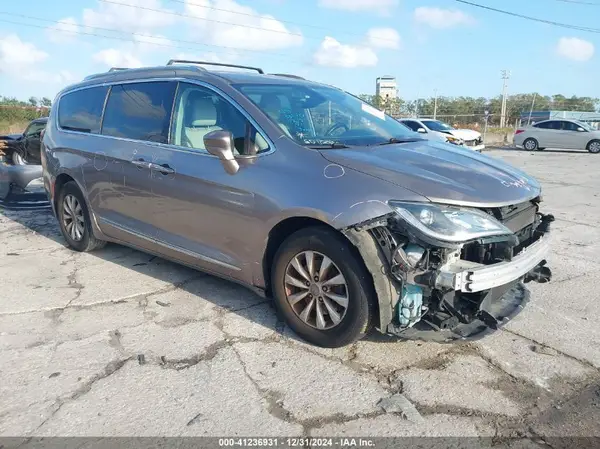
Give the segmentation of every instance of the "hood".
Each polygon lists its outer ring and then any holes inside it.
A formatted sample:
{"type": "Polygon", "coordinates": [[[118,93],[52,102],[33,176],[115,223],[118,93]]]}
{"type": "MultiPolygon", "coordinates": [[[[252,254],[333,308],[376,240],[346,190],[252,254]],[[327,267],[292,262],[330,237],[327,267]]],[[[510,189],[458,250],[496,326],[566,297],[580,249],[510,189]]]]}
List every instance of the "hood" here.
{"type": "Polygon", "coordinates": [[[450,131],[452,135],[461,139],[468,141],[477,139],[481,137],[481,133],[480,132],[468,129],[457,129],[450,131]]]}
{"type": "Polygon", "coordinates": [[[23,134],[7,134],[9,135],[4,135],[0,136],[0,140],[17,140],[23,137],[23,134]]]}
{"type": "MultiPolygon", "coordinates": [[[[415,142],[334,150],[321,150],[321,154],[329,161],[397,185],[423,196],[434,202],[479,207],[494,207],[520,203],[537,197],[541,190],[539,183],[533,178],[521,171],[499,160],[463,147],[427,140],[415,142]]],[[[399,200],[404,198],[393,198],[399,200]]]]}

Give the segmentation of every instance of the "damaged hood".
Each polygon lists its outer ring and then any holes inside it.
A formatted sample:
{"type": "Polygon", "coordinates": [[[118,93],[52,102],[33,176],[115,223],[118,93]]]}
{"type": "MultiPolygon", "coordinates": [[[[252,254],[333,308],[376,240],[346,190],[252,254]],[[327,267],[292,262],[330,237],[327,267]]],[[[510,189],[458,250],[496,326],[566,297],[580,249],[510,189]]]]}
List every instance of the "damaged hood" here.
{"type": "Polygon", "coordinates": [[[467,129],[454,129],[456,130],[449,131],[449,133],[456,137],[464,140],[465,141],[475,140],[480,138],[481,134],[478,132],[473,130],[467,129]]]}
{"type": "MultiPolygon", "coordinates": [[[[454,145],[425,140],[380,146],[356,147],[344,149],[321,150],[321,154],[330,162],[358,171],[397,185],[423,196],[434,202],[477,207],[493,207],[520,203],[539,196],[541,189],[537,181],[523,172],[497,159],[454,145]]],[[[400,201],[404,198],[392,198],[400,201]]]]}

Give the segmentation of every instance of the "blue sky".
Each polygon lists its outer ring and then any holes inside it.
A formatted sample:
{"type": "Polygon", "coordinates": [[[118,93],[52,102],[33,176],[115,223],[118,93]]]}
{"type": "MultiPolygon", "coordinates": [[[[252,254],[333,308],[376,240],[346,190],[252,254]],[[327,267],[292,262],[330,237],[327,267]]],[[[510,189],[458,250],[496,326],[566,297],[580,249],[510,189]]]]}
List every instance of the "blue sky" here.
{"type": "MultiPolygon", "coordinates": [[[[600,34],[561,28],[507,16],[448,0],[217,0],[22,0],[17,2],[2,2],[0,9],[0,94],[25,99],[32,95],[53,97],[61,88],[90,74],[106,70],[110,65],[131,66],[163,64],[173,56],[261,66],[268,72],[296,73],[314,80],[336,85],[357,94],[374,92],[376,76],[392,75],[397,77],[400,96],[407,99],[433,96],[435,90],[446,96],[493,96],[500,93],[502,84],[500,73],[502,69],[510,70],[509,93],[536,92],[544,94],[582,95],[600,97],[600,34]],[[14,15],[18,14],[62,22],[57,24],[14,15]],[[4,21],[27,23],[38,27],[13,24],[4,21]]],[[[599,29],[600,7],[554,0],[472,0],[477,3],[536,17],[599,29]]]]}

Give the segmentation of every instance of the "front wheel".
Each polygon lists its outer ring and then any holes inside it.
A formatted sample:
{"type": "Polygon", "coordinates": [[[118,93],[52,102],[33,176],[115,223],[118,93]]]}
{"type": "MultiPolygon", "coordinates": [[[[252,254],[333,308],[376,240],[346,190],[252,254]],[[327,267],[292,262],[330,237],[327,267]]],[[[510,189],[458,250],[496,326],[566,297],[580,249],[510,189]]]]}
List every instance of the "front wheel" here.
{"type": "Polygon", "coordinates": [[[596,154],[600,153],[600,140],[593,140],[587,145],[587,149],[590,153],[595,154],[596,154]]]}
{"type": "Polygon", "coordinates": [[[275,256],[272,268],[272,287],[277,307],[292,330],[307,341],[318,346],[332,348],[345,346],[363,337],[369,330],[374,313],[375,296],[371,279],[359,254],[344,237],[333,230],[322,227],[311,227],[299,231],[291,235],[281,246],[275,256]]]}
{"type": "Polygon", "coordinates": [[[28,165],[28,163],[25,157],[17,150],[13,150],[12,154],[10,156],[10,161],[11,159],[13,165],[28,165]]]}
{"type": "Polygon", "coordinates": [[[532,138],[529,138],[525,140],[523,144],[524,148],[529,151],[534,151],[539,149],[538,141],[532,138]]]}

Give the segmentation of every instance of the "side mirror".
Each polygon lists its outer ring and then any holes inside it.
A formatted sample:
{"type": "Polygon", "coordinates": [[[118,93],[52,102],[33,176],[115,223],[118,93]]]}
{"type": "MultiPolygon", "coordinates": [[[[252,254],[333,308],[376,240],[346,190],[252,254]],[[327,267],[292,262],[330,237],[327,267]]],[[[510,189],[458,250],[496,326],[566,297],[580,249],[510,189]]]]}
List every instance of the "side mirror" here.
{"type": "Polygon", "coordinates": [[[418,128],[417,132],[420,133],[427,133],[426,129],[422,127],[421,127],[419,128],[418,128]]]}
{"type": "Polygon", "coordinates": [[[231,132],[222,130],[216,130],[205,135],[203,140],[205,147],[209,153],[219,158],[227,173],[232,174],[232,175],[237,173],[239,169],[239,165],[234,156],[234,140],[231,132]]]}
{"type": "Polygon", "coordinates": [[[585,132],[585,129],[581,127],[578,127],[577,130],[579,132],[585,132]]]}

